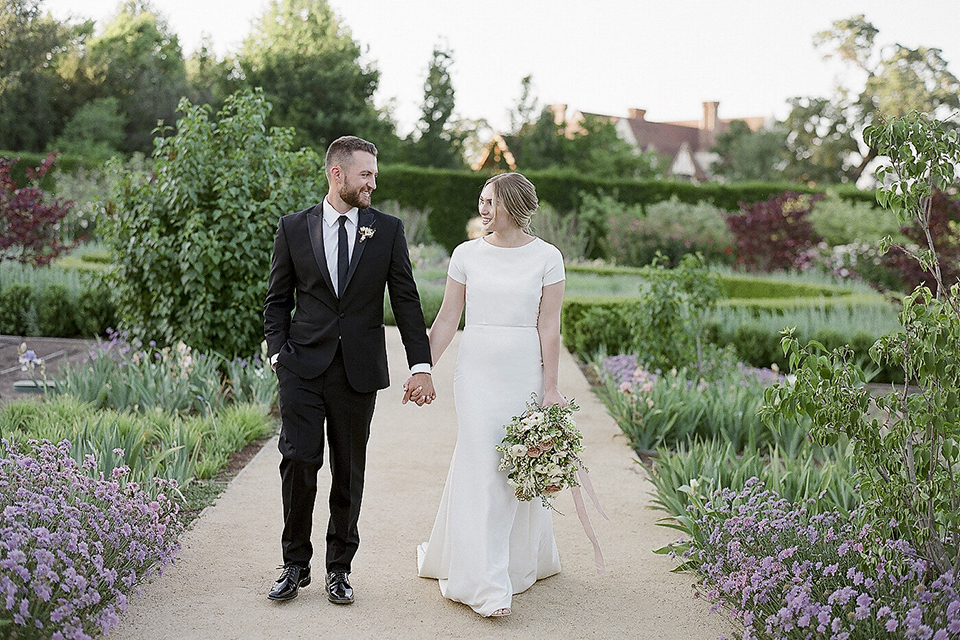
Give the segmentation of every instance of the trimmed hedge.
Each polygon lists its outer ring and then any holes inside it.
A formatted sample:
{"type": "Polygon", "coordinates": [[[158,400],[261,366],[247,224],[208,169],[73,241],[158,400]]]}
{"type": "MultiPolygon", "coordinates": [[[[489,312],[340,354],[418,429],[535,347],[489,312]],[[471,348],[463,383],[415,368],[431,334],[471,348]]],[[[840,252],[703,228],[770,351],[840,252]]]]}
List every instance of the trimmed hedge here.
{"type": "Polygon", "coordinates": [[[797,298],[851,296],[851,291],[844,287],[772,280],[768,278],[756,277],[741,275],[722,275],[722,281],[727,297],[732,300],[743,298],[756,299],[792,299],[797,298]]]}
{"type": "MultiPolygon", "coordinates": [[[[710,183],[700,184],[663,180],[644,180],[606,179],[563,170],[544,170],[523,172],[536,185],[539,198],[560,211],[578,210],[583,194],[599,195],[615,193],[619,201],[628,204],[648,205],[675,197],[684,203],[708,202],[722,209],[736,211],[740,202],[751,203],[764,200],[788,190],[800,193],[822,193],[823,189],[785,183],[763,183],[757,182],[726,184],[710,183]]],[[[402,205],[431,210],[429,224],[433,237],[449,251],[466,239],[466,225],[469,219],[477,215],[476,204],[482,186],[490,174],[459,170],[449,170],[386,164],[380,166],[377,193],[379,201],[395,200],[402,205]]],[[[844,200],[876,203],[875,192],[846,187],[832,188],[844,200]]]]}
{"type": "Polygon", "coordinates": [[[91,287],[73,291],[60,284],[50,284],[43,287],[22,282],[13,282],[0,286],[0,333],[9,335],[72,338],[86,338],[105,335],[108,328],[116,326],[116,311],[108,289],[101,287],[91,287]]]}
{"type": "MultiPolygon", "coordinates": [[[[633,348],[631,340],[631,326],[632,308],[639,302],[632,298],[592,297],[568,296],[564,301],[561,313],[561,330],[564,346],[571,352],[586,360],[601,351],[608,354],[629,353],[633,348]]],[[[746,322],[727,332],[722,331],[717,323],[711,323],[708,333],[711,341],[721,346],[732,345],[740,362],[756,367],[768,367],[775,362],[782,371],[789,371],[789,363],[782,350],[780,330],[761,323],[746,322]]],[[[852,294],[847,296],[788,299],[780,298],[724,300],[721,304],[751,309],[757,312],[773,312],[804,307],[835,307],[874,303],[876,299],[862,294],[852,294]]],[[[869,349],[881,336],[862,330],[846,333],[828,327],[809,332],[798,326],[796,336],[802,342],[817,340],[830,350],[843,345],[850,345],[856,359],[873,366],[869,358],[869,349]]],[[[886,367],[875,374],[874,382],[902,382],[904,373],[900,369],[886,367]]]]}

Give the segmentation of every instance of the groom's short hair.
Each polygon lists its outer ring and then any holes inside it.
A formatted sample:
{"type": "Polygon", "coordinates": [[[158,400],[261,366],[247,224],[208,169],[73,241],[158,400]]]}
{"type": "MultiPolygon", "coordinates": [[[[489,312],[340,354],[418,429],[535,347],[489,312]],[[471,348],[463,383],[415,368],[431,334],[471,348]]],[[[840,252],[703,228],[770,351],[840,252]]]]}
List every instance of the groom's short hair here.
{"type": "Polygon", "coordinates": [[[327,171],[334,166],[343,166],[352,156],[354,152],[361,151],[372,154],[375,158],[378,152],[376,146],[372,143],[356,136],[343,136],[333,141],[328,147],[325,158],[325,170],[327,171]]]}

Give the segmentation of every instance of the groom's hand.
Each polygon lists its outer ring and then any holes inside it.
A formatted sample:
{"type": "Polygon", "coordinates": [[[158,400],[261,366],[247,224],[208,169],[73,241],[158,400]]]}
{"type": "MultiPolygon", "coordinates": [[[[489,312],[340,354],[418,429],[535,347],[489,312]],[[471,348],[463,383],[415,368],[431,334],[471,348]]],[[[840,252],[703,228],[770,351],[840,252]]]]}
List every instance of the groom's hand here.
{"type": "Polygon", "coordinates": [[[436,397],[431,374],[426,373],[418,373],[413,375],[404,383],[403,387],[405,392],[401,404],[405,404],[409,401],[413,401],[419,406],[423,406],[423,404],[430,404],[436,397]]]}

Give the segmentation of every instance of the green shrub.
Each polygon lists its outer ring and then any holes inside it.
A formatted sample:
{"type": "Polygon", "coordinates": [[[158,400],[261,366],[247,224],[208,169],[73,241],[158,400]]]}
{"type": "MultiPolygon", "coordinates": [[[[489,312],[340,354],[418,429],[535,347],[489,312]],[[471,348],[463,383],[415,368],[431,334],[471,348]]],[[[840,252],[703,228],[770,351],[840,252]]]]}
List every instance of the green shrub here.
{"type": "Polygon", "coordinates": [[[320,157],[310,150],[292,151],[293,131],[266,127],[270,107],[260,91],[231,95],[214,123],[208,109],[182,100],[176,134],[156,139],[151,175],[125,174],[115,192],[116,210],[104,233],[111,239],[117,267],[111,273],[121,324],[132,332],[168,344],[181,340],[202,351],[216,351],[230,356],[255,352],[263,338],[262,306],[266,290],[272,248],[279,218],[321,200],[324,191],[320,157]]]}
{"type": "Polygon", "coordinates": [[[24,336],[29,334],[30,315],[32,304],[31,287],[28,283],[15,282],[11,283],[0,283],[0,333],[11,335],[24,336]]]}
{"type": "Polygon", "coordinates": [[[606,257],[619,264],[642,266],[650,264],[659,253],[665,256],[670,267],[679,264],[682,256],[689,253],[701,253],[709,263],[733,263],[733,237],[727,228],[721,209],[707,203],[690,204],[682,202],[674,195],[670,200],[641,207],[640,205],[624,205],[609,196],[598,199],[586,195],[581,206],[581,214],[587,207],[599,207],[610,219],[610,228],[604,243],[606,257]]]}
{"type": "Polygon", "coordinates": [[[588,359],[599,352],[612,353],[628,353],[633,343],[632,326],[637,301],[628,299],[605,299],[568,296],[564,299],[561,314],[561,333],[564,346],[572,353],[577,354],[584,359],[588,359]]]}
{"type": "Polygon", "coordinates": [[[874,243],[888,235],[893,237],[895,242],[906,242],[906,238],[900,232],[900,225],[892,211],[878,207],[875,202],[853,201],[841,198],[835,191],[828,191],[823,199],[814,204],[809,219],[815,230],[830,246],[847,245],[856,241],[874,243]]]}
{"type": "Polygon", "coordinates": [[[566,261],[577,261],[585,259],[591,251],[593,241],[590,236],[587,226],[583,222],[580,215],[575,212],[562,213],[547,202],[542,202],[533,219],[532,228],[535,235],[555,246],[559,249],[566,261]]]}

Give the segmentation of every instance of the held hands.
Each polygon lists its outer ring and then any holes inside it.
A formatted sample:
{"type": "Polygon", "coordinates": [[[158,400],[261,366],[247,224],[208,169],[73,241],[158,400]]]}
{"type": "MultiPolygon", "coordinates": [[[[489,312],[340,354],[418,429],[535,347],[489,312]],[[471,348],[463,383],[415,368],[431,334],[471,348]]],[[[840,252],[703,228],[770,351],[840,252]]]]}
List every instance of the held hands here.
{"type": "Polygon", "coordinates": [[[413,401],[419,406],[432,403],[436,396],[431,374],[426,373],[418,373],[413,375],[404,383],[403,388],[405,392],[401,404],[405,404],[409,401],[413,401]]]}
{"type": "Polygon", "coordinates": [[[542,407],[547,408],[556,404],[562,408],[567,406],[568,402],[562,395],[557,387],[555,387],[546,390],[543,401],[541,405],[542,407]]]}

